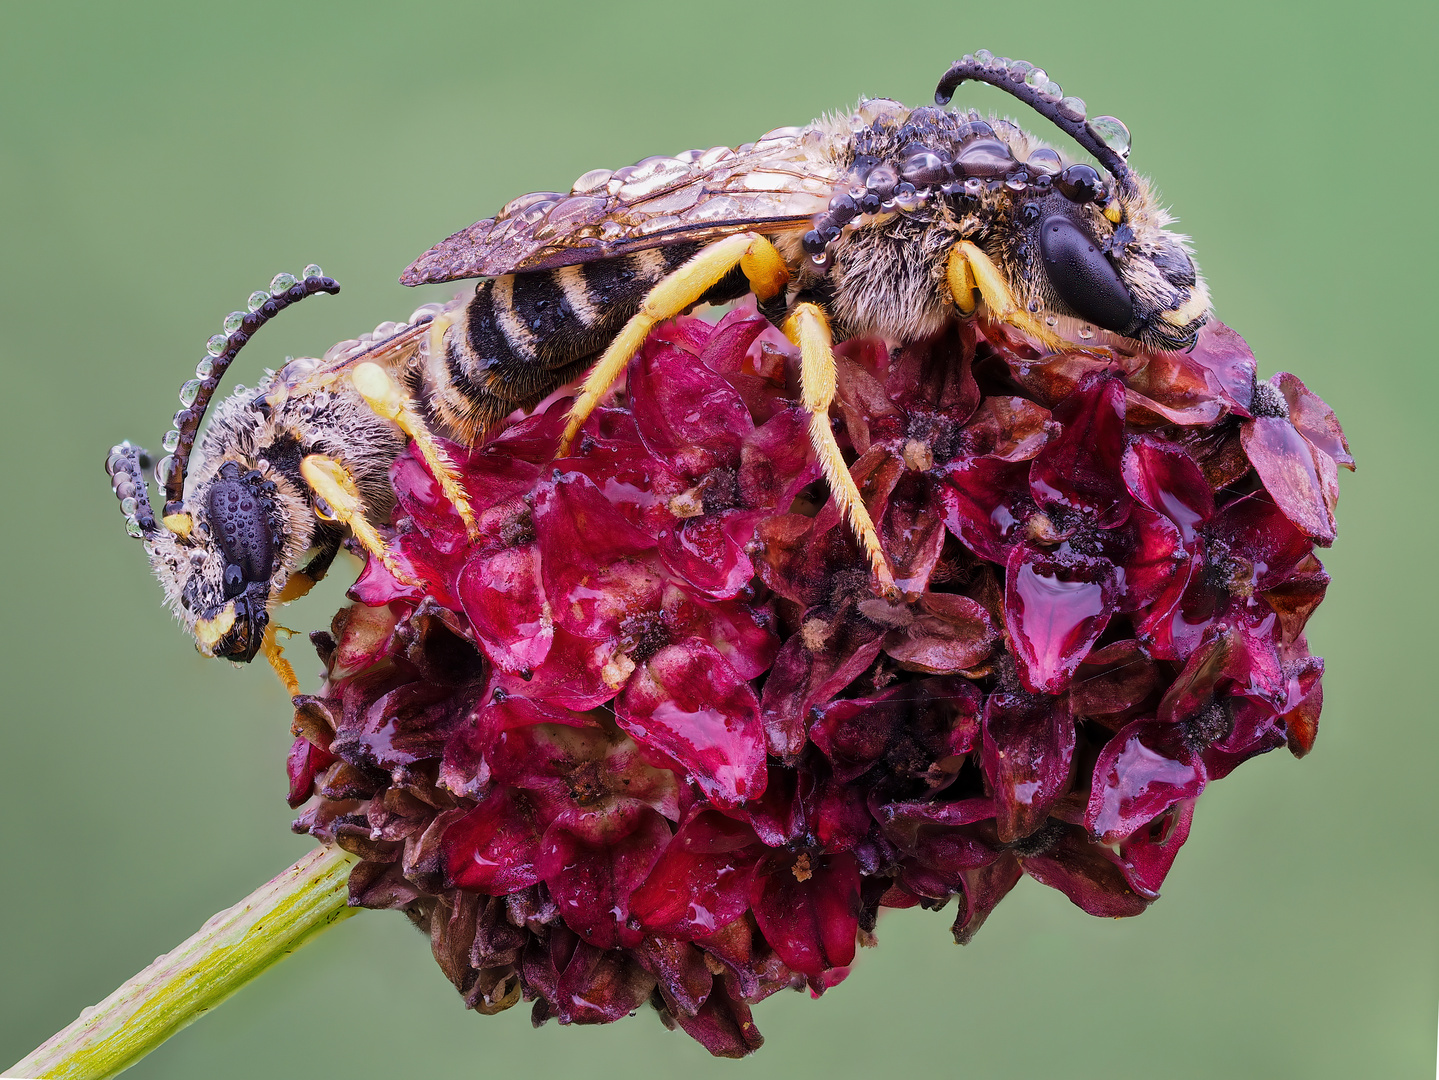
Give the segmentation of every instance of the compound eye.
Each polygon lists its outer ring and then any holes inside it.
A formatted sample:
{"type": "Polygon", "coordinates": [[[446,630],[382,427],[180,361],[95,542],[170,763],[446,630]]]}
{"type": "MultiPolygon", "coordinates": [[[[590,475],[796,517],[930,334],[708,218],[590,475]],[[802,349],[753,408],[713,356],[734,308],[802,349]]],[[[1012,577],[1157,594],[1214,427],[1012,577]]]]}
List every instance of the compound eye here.
{"type": "Polygon", "coordinates": [[[1061,299],[1081,317],[1105,329],[1122,334],[1134,321],[1134,307],[1132,297],[1112,265],[1093,239],[1067,217],[1056,215],[1045,220],[1040,229],[1040,250],[1047,275],[1061,299]]]}
{"type": "Polygon", "coordinates": [[[226,478],[222,474],[212,483],[208,496],[209,516],[225,559],[224,584],[226,597],[238,595],[249,583],[268,581],[272,570],[275,551],[275,541],[270,523],[270,501],[242,479],[226,478]]]}

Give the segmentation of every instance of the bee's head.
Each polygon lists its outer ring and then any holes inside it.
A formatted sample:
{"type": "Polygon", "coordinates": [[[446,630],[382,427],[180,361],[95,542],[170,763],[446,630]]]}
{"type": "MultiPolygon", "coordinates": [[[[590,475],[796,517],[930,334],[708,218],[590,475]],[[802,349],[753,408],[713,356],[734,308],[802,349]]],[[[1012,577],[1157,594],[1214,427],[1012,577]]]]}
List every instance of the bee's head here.
{"type": "MultiPolygon", "coordinates": [[[[204,413],[226,368],[256,329],[286,306],[316,292],[338,292],[338,285],[311,266],[302,282],[284,274],[276,278],[269,293],[253,296],[250,313],[234,313],[226,322],[227,335],[216,335],[195,379],[181,390],[182,407],[164,444],[173,453],[155,466],[156,477],[167,499],[160,520],[152,511],[144,475],[150,455],[127,442],[113,447],[105,465],[132,536],[142,539],[168,604],[204,654],[248,663],[260,652],[269,620],[269,609],[310,538],[288,524],[305,520],[303,496],[270,464],[250,461],[224,450],[208,435],[201,465],[186,491],[188,463],[204,413]]],[[[222,407],[222,426],[233,427],[232,418],[247,409],[249,401],[234,397],[222,407]]]]}
{"type": "Polygon", "coordinates": [[[1209,294],[1185,236],[1167,230],[1171,219],[1153,197],[1148,184],[1139,178],[1131,188],[1107,188],[1088,165],[1071,165],[1063,171],[1052,193],[1034,198],[1019,211],[1020,251],[1028,253],[1030,275],[1049,310],[1135,340],[1153,349],[1182,349],[1192,345],[1210,313],[1209,294]]]}
{"type": "Polygon", "coordinates": [[[1131,133],[1120,121],[1107,115],[1086,120],[1086,106],[1077,98],[1063,96],[1060,87],[1030,63],[995,57],[982,50],[955,63],[939,83],[935,101],[945,105],[958,85],[969,78],[1001,88],[1048,118],[1092,154],[1112,179],[1086,164],[1069,165],[1056,175],[1049,193],[1029,200],[1020,212],[1020,227],[1028,234],[1019,247],[1044,269],[1039,290],[1051,308],[1153,348],[1173,349],[1191,346],[1210,313],[1210,298],[1185,236],[1166,230],[1172,219],[1158,204],[1148,183],[1127,167],[1131,133]]]}

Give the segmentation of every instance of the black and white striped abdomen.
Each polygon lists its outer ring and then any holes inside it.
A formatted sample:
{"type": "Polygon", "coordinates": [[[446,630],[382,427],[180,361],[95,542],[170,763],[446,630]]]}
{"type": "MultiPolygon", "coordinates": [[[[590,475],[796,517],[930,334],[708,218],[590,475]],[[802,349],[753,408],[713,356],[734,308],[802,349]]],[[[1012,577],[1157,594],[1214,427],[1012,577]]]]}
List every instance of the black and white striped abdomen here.
{"type": "Polygon", "coordinates": [[[624,256],[545,271],[505,275],[481,282],[459,318],[444,332],[444,349],[430,352],[426,369],[428,410],[447,432],[471,445],[490,427],[517,408],[530,408],[558,386],[579,376],[638,310],[643,298],[654,284],[693,254],[701,246],[693,243],[645,250],[624,256]]]}

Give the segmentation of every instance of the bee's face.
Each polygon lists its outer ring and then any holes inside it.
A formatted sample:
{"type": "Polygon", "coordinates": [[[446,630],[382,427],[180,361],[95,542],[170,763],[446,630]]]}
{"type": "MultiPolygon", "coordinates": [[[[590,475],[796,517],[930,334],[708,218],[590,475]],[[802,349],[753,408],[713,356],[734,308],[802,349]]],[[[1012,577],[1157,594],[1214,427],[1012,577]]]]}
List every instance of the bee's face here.
{"type": "Polygon", "coordinates": [[[1021,235],[1015,249],[1022,254],[1020,272],[1037,284],[1046,309],[1160,349],[1188,348],[1209,316],[1210,297],[1184,237],[1165,229],[1170,217],[1157,207],[1147,188],[1141,185],[1135,192],[1120,194],[1106,207],[1092,200],[1070,198],[1059,190],[1025,204],[1016,223],[1021,235]]]}
{"type": "Polygon", "coordinates": [[[184,538],[162,530],[152,542],[150,560],[174,611],[194,636],[199,649],[204,655],[248,662],[259,653],[268,623],[268,608],[276,573],[283,574],[278,557],[281,547],[275,485],[253,470],[244,473],[238,464],[230,460],[192,494],[191,503],[195,508],[190,536],[184,538]]]}

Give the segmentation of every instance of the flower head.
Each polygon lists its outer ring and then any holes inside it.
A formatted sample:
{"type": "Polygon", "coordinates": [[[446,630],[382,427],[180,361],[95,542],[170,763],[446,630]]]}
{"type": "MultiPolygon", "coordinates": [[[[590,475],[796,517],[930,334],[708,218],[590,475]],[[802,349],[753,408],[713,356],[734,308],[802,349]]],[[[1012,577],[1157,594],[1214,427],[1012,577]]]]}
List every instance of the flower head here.
{"type": "Polygon", "coordinates": [[[297,698],[289,793],[302,829],[360,855],[351,902],[403,910],[429,935],[437,961],[471,1007],[491,1013],[528,999],[536,1022],[609,1023],[647,1003],[718,1055],[741,1056],[760,1045],[750,1006],[782,988],[822,992],[844,979],[883,908],[956,906],[954,937],[964,943],[1023,875],[1060,891],[1091,915],[1136,915],[1152,902],[1189,831],[1201,791],[1248,758],[1283,745],[1307,753],[1317,729],[1322,663],[1308,653],[1303,630],[1328,581],[1312,549],[1333,539],[1334,467],[1353,465],[1333,414],[1292,375],[1256,384],[1254,360],[1236,333],[1211,322],[1191,353],[1038,355],[1003,332],[968,323],[901,348],[859,339],[837,349],[837,430],[903,596],[877,597],[866,562],[818,480],[797,395],[793,349],[751,306],[713,323],[686,317],[658,327],[631,365],[621,402],[594,414],[570,457],[553,460],[567,399],[511,422],[474,451],[453,450],[484,539],[473,542],[417,454],[396,462],[390,547],[415,588],[372,559],[318,650],[328,673],[318,696],[297,698]]]}

